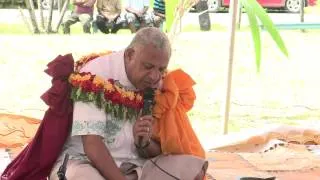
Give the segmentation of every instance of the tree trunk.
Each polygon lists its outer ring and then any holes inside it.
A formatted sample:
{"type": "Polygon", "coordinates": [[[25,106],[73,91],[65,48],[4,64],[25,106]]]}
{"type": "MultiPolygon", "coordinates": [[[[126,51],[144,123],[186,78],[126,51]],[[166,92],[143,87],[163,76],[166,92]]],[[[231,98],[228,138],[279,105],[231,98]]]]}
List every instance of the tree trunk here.
{"type": "Polygon", "coordinates": [[[40,32],[39,28],[38,27],[35,14],[34,9],[33,1],[31,0],[25,0],[25,3],[29,12],[30,17],[33,29],[33,33],[35,34],[39,34],[40,32]]]}
{"type": "Polygon", "coordinates": [[[61,13],[63,7],[62,6],[62,0],[57,0],[58,10],[59,13],[61,13]]]}
{"type": "Polygon", "coordinates": [[[45,28],[44,19],[43,12],[43,8],[41,4],[41,0],[37,0],[38,7],[40,18],[40,24],[42,29],[44,30],[45,28]]]}
{"type": "Polygon", "coordinates": [[[58,20],[57,25],[55,29],[55,32],[58,32],[59,28],[59,27],[61,24],[66,11],[68,7],[69,1],[70,0],[65,0],[63,7],[58,20]]]}
{"type": "Polygon", "coordinates": [[[33,34],[33,31],[26,17],[23,12],[23,11],[19,6],[19,11],[24,22],[26,24],[27,28],[31,34],[32,32],[33,34]]]}
{"type": "Polygon", "coordinates": [[[48,22],[46,31],[47,33],[51,33],[53,32],[52,29],[52,24],[53,10],[53,6],[54,0],[50,0],[49,3],[49,9],[48,22]]]}

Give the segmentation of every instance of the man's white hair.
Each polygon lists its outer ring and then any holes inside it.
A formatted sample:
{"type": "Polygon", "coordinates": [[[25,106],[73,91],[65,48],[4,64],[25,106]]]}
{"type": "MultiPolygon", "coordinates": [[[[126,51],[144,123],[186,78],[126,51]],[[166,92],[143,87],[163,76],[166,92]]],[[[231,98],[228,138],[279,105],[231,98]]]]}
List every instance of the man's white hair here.
{"type": "Polygon", "coordinates": [[[157,48],[165,50],[168,52],[169,58],[171,55],[171,46],[168,38],[166,34],[158,29],[159,28],[151,27],[145,27],[147,28],[143,28],[138,31],[129,45],[128,48],[132,48],[136,46],[137,45],[148,46],[152,45],[157,48]]]}

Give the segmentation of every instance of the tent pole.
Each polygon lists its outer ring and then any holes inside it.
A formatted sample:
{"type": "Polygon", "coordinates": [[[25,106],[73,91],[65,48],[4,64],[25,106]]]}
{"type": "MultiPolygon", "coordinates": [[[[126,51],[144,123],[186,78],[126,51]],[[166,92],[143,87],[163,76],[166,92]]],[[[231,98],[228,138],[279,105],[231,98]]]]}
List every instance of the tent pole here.
{"type": "Polygon", "coordinates": [[[229,28],[229,43],[228,64],[227,75],[226,90],[226,94],[225,105],[224,114],[223,133],[226,134],[228,133],[228,126],[230,107],[230,102],[232,79],[232,74],[233,64],[234,54],[235,38],[236,22],[237,16],[237,12],[238,8],[237,8],[239,0],[231,0],[231,5],[229,11],[229,15],[231,11],[231,16],[229,28]]]}

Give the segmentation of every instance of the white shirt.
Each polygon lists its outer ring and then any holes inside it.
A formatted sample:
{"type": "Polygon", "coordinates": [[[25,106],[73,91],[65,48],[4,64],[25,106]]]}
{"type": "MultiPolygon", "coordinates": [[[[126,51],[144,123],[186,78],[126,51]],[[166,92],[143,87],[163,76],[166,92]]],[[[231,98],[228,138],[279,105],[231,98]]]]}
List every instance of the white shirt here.
{"type": "MultiPolygon", "coordinates": [[[[105,113],[105,111],[96,107],[93,103],[84,103],[79,101],[74,103],[73,122],[71,135],[65,144],[61,155],[60,156],[58,161],[63,160],[64,154],[68,152],[70,159],[74,159],[83,160],[87,158],[84,152],[81,136],[91,134],[102,136],[104,142],[116,163],[119,168],[122,162],[130,162],[140,166],[144,163],[143,159],[139,157],[134,145],[134,141],[132,129],[133,127],[133,123],[129,121],[116,119],[105,113]]],[[[90,72],[91,74],[95,74],[105,79],[110,79],[119,80],[120,84],[130,89],[134,90],[135,88],[128,79],[125,71],[124,58],[124,51],[112,53],[113,54],[100,57],[90,62],[81,69],[81,72],[90,72]]]]}
{"type": "Polygon", "coordinates": [[[125,7],[129,7],[135,10],[140,11],[144,9],[144,7],[149,7],[149,2],[150,4],[149,0],[126,0],[125,3],[125,7]]]}

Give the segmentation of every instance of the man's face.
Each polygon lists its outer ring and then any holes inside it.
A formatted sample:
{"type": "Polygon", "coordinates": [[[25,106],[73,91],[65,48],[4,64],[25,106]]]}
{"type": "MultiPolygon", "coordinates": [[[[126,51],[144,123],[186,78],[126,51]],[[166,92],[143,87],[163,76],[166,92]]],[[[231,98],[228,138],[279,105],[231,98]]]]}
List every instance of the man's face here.
{"type": "Polygon", "coordinates": [[[166,70],[169,60],[169,56],[165,49],[161,49],[157,48],[152,45],[148,46],[137,46],[133,48],[128,48],[125,53],[126,65],[126,72],[131,83],[138,89],[143,90],[148,87],[154,88],[158,87],[163,74],[166,70]]]}

